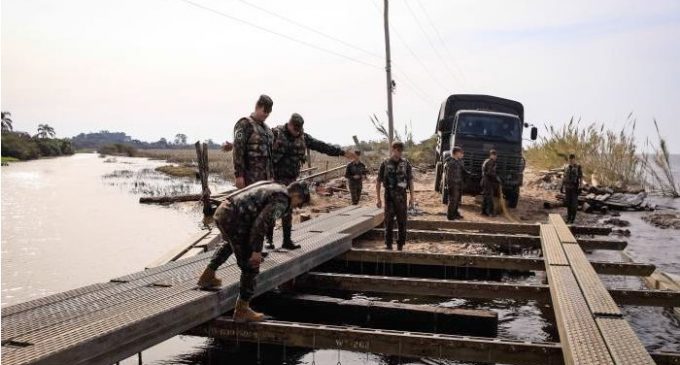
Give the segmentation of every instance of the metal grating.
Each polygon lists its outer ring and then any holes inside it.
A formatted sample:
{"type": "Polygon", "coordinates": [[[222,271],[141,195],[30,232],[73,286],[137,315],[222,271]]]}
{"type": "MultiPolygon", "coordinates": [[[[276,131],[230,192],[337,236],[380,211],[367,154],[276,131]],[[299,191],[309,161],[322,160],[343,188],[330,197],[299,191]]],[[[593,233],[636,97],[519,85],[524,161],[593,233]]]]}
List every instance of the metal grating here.
{"type": "Polygon", "coordinates": [[[556,214],[549,214],[549,222],[555,227],[558,236],[560,240],[563,244],[576,244],[577,242],[574,236],[560,215],[556,214]]]}
{"type": "Polygon", "coordinates": [[[552,225],[540,224],[540,230],[541,246],[546,266],[547,265],[559,265],[568,266],[569,264],[559,239],[556,231],[552,225]]]}
{"type": "Polygon", "coordinates": [[[561,343],[566,364],[614,364],[609,353],[595,321],[591,315],[588,307],[570,267],[560,266],[548,266],[547,270],[553,304],[561,343]]]}
{"type": "Polygon", "coordinates": [[[608,347],[612,357],[617,364],[636,365],[651,365],[655,363],[626,320],[621,318],[610,318],[603,317],[595,319],[608,347]]]}
{"type": "Polygon", "coordinates": [[[588,304],[591,312],[596,315],[622,316],[619,306],[614,301],[606,288],[589,262],[585,254],[578,245],[563,245],[564,249],[578,283],[588,304]]]}

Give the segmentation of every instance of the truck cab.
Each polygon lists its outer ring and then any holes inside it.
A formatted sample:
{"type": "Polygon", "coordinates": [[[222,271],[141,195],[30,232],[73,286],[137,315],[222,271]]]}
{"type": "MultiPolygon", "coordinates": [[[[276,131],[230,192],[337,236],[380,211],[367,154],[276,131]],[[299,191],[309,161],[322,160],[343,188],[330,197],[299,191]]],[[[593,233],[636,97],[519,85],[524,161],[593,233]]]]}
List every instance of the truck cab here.
{"type": "MultiPolygon", "coordinates": [[[[464,182],[463,193],[475,195],[481,192],[481,168],[491,149],[497,150],[497,174],[501,181],[503,192],[509,207],[514,208],[518,202],[525,164],[522,154],[523,129],[529,126],[524,123],[523,105],[519,102],[487,95],[451,95],[442,104],[438,115],[436,132],[438,137],[435,191],[446,193],[446,187],[442,176],[444,164],[453,146],[459,146],[466,152],[463,161],[465,168],[472,173],[464,182]]],[[[532,126],[531,138],[536,139],[537,130],[532,126]]]]}

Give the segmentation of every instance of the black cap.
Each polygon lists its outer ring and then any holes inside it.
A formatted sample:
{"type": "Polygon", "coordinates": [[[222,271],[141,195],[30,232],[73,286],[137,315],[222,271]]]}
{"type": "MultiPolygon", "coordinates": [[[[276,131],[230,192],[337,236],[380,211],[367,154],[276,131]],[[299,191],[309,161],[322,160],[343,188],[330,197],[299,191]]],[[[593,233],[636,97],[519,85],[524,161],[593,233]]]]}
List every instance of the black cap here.
{"type": "Polygon", "coordinates": [[[458,152],[463,152],[463,149],[462,148],[458,146],[454,146],[452,150],[452,154],[458,152]]]}
{"type": "Polygon", "coordinates": [[[569,159],[575,159],[576,158],[575,154],[570,154],[569,157],[569,159]]]}
{"type": "Polygon", "coordinates": [[[265,112],[271,112],[271,111],[273,107],[273,100],[268,96],[264,94],[261,94],[256,104],[256,107],[263,107],[265,112]]]}

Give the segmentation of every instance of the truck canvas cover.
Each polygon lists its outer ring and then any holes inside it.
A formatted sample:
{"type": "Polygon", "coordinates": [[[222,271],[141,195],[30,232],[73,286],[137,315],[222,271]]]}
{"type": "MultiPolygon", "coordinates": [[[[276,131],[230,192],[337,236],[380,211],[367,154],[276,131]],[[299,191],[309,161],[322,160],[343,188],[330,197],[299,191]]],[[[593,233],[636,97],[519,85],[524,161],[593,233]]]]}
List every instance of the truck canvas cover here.
{"type": "Polygon", "coordinates": [[[517,101],[486,95],[459,94],[449,96],[442,105],[437,123],[437,132],[442,132],[446,133],[451,132],[453,118],[459,110],[477,110],[499,112],[518,115],[522,123],[524,119],[523,105],[517,101]]]}

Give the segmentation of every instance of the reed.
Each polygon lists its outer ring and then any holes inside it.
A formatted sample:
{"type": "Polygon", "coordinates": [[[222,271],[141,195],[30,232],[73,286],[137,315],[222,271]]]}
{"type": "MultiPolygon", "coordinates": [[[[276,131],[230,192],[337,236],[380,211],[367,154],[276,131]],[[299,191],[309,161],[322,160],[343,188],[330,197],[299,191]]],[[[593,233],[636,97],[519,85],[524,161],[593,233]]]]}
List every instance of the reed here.
{"type": "Polygon", "coordinates": [[[647,145],[654,153],[645,153],[643,156],[643,161],[647,175],[647,184],[650,190],[658,194],[674,198],[680,198],[680,183],[676,183],[670,162],[670,154],[666,140],[661,135],[656,119],[654,119],[654,123],[658,138],[658,146],[652,146],[647,140],[647,145]]]}

